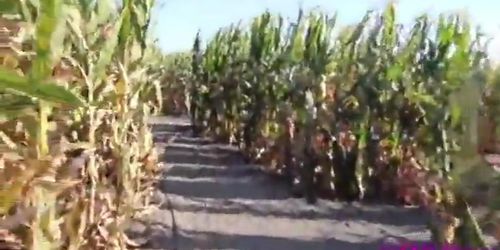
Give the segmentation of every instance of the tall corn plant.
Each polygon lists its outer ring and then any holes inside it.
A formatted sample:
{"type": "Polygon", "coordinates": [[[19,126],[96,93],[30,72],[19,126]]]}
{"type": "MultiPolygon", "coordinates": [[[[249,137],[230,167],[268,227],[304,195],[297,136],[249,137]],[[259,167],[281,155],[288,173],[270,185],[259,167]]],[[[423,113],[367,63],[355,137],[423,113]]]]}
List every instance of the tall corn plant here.
{"type": "Polygon", "coordinates": [[[21,72],[11,61],[1,69],[3,98],[9,102],[2,102],[2,140],[8,150],[0,176],[2,203],[0,211],[2,229],[17,233],[22,240],[16,242],[30,249],[82,249],[91,248],[106,249],[113,248],[124,249],[130,243],[124,233],[127,221],[148,201],[144,199],[150,191],[150,179],[157,169],[150,131],[146,121],[151,112],[151,92],[159,92],[159,81],[162,72],[159,65],[150,65],[151,53],[145,36],[153,1],[127,1],[122,4],[122,9],[116,12],[111,1],[44,1],[19,1],[14,11],[18,11],[26,28],[26,47],[35,51],[17,51],[18,58],[32,54],[30,70],[21,72]],[[80,92],[84,98],[79,97],[74,92],[80,92]],[[66,87],[72,87],[73,92],[69,92],[66,87]]]}
{"type": "MultiPolygon", "coordinates": [[[[59,63],[62,44],[61,36],[64,37],[63,19],[64,15],[62,1],[47,1],[39,1],[35,6],[29,6],[24,2],[18,2],[17,7],[22,10],[24,20],[15,20],[19,22],[25,21],[26,28],[31,29],[26,38],[26,42],[34,49],[34,57],[29,71],[22,71],[11,64],[9,69],[4,64],[1,69],[1,88],[4,93],[12,93],[1,96],[10,102],[2,102],[4,118],[11,119],[18,118],[21,126],[14,134],[4,130],[2,140],[8,147],[6,154],[10,156],[5,158],[2,167],[0,195],[1,196],[0,215],[2,219],[2,229],[13,230],[21,230],[19,244],[30,249],[60,249],[62,241],[62,235],[59,228],[61,223],[61,215],[57,213],[57,198],[59,194],[72,185],[76,184],[74,180],[66,178],[61,179],[58,174],[66,161],[60,151],[50,146],[49,116],[53,108],[70,107],[75,108],[83,105],[82,100],[72,92],[57,84],[52,75],[55,66],[59,63]],[[24,115],[18,113],[14,117],[12,111],[21,106],[8,106],[15,104],[23,104],[24,115]],[[27,147],[21,148],[23,142],[27,143],[27,147]],[[18,133],[25,134],[21,138],[17,137],[18,133]],[[36,18],[32,17],[32,13],[36,13],[36,18]],[[37,112],[25,112],[30,109],[37,112]],[[28,225],[25,229],[22,224],[28,225]],[[12,215],[9,211],[15,211],[12,215]],[[23,133],[24,128],[28,130],[23,133]]],[[[20,58],[10,58],[19,63],[20,58]]],[[[9,121],[4,121],[5,126],[9,121]]]]}
{"type": "Polygon", "coordinates": [[[91,106],[82,113],[89,118],[80,120],[87,133],[83,136],[94,146],[110,155],[103,157],[90,156],[89,164],[87,168],[90,184],[88,220],[90,224],[100,224],[105,218],[101,217],[105,210],[95,211],[96,203],[101,203],[112,197],[113,203],[108,205],[108,211],[115,211],[111,223],[106,223],[106,229],[117,242],[107,242],[108,246],[124,247],[124,224],[129,217],[133,215],[135,207],[140,204],[140,199],[143,194],[142,178],[146,172],[144,161],[153,155],[151,135],[147,125],[147,118],[151,112],[149,104],[151,90],[159,93],[159,75],[154,72],[155,69],[147,66],[147,45],[145,36],[149,21],[149,14],[154,1],[123,1],[119,14],[115,12],[111,1],[100,1],[78,6],[71,21],[73,46],[78,53],[70,59],[83,77],[83,89],[91,106]],[[105,190],[113,186],[112,192],[103,197],[97,197],[98,190],[105,190]],[[108,176],[108,183],[100,181],[108,176]],[[112,159],[112,163],[105,163],[112,159]]]}

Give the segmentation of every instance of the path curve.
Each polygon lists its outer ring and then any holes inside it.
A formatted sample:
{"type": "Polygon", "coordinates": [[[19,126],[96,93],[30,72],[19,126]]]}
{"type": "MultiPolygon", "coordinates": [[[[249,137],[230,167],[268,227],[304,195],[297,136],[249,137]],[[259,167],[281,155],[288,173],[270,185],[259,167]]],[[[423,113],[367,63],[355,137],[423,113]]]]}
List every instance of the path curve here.
{"type": "Polygon", "coordinates": [[[335,250],[380,249],[382,244],[401,240],[424,241],[428,240],[429,234],[425,227],[426,218],[420,210],[387,205],[354,203],[350,205],[343,202],[320,200],[314,205],[308,205],[304,199],[291,198],[286,185],[259,171],[255,166],[244,164],[236,148],[226,145],[213,143],[206,139],[190,137],[188,119],[166,117],[152,120],[158,149],[164,161],[163,174],[154,197],[156,208],[131,226],[130,235],[136,240],[142,237],[146,244],[143,249],[165,249],[180,250],[203,249],[280,250],[303,250],[330,249],[335,250]]]}

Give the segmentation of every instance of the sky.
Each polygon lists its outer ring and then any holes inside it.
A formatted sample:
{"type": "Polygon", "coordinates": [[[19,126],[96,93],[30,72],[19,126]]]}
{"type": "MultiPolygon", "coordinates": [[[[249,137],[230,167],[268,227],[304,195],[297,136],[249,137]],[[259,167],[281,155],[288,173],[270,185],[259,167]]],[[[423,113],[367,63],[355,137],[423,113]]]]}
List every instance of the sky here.
{"type": "MultiPolygon", "coordinates": [[[[153,35],[158,41],[159,46],[166,52],[176,52],[190,49],[194,38],[199,29],[203,39],[209,39],[218,29],[240,21],[245,22],[258,15],[267,9],[274,13],[279,13],[286,17],[295,18],[301,5],[305,10],[317,7],[331,13],[338,12],[338,22],[345,25],[359,22],[367,10],[372,9],[379,10],[383,9],[387,2],[386,0],[158,0],[153,16],[153,35]]],[[[480,25],[482,30],[492,38],[488,52],[491,58],[498,62],[500,61],[500,0],[400,0],[396,1],[398,18],[403,24],[424,13],[428,13],[432,16],[436,16],[440,13],[454,11],[466,11],[474,25],[480,25]]]]}

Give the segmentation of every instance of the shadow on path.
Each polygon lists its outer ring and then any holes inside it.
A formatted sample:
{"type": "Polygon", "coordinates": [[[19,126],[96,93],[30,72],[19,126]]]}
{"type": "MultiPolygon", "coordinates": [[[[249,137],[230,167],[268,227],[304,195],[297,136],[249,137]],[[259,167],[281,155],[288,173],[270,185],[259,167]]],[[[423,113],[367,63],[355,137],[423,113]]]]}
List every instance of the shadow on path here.
{"type": "MultiPolygon", "coordinates": [[[[174,250],[209,249],[228,249],[251,250],[272,250],[270,249],[297,250],[361,250],[382,249],[382,242],[352,242],[344,241],[333,238],[329,238],[320,240],[310,239],[296,239],[258,235],[221,234],[210,232],[186,231],[181,231],[179,235],[179,241],[183,243],[174,250]]],[[[166,238],[161,233],[154,236],[152,242],[158,243],[150,246],[146,249],[175,249],[173,248],[164,248],[164,246],[173,246],[171,238],[166,238]]]]}
{"type": "Polygon", "coordinates": [[[425,217],[420,211],[387,205],[355,203],[350,205],[342,202],[321,200],[314,206],[309,205],[302,199],[295,199],[290,197],[287,185],[259,171],[257,166],[244,164],[241,156],[235,147],[215,143],[207,139],[189,137],[189,123],[182,119],[156,118],[155,133],[165,138],[155,138],[160,142],[169,142],[162,157],[166,163],[165,170],[158,187],[167,202],[160,206],[158,211],[143,220],[149,222],[148,229],[143,233],[150,243],[146,249],[218,249],[307,250],[326,249],[333,250],[380,249],[381,243],[388,237],[392,237],[413,240],[419,239],[426,240],[425,217]],[[178,228],[172,231],[172,221],[171,217],[175,217],[178,228]]]}

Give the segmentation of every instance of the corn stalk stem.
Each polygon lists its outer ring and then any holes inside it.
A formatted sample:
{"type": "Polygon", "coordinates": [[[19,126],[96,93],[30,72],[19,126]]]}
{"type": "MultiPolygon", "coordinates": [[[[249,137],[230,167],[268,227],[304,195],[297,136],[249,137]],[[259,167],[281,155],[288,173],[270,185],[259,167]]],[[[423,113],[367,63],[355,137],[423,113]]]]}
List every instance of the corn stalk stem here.
{"type": "Polygon", "coordinates": [[[49,151],[48,142],[48,116],[50,112],[50,109],[48,105],[45,101],[39,101],[39,118],[37,135],[37,139],[38,147],[37,146],[38,159],[41,159],[47,155],[48,155],[49,151]]]}
{"type": "MultiPolygon", "coordinates": [[[[95,154],[91,153],[89,156],[88,168],[90,180],[90,204],[88,214],[88,220],[90,224],[93,224],[95,220],[95,211],[94,209],[95,205],[96,193],[96,189],[98,174],[95,154]]],[[[89,131],[88,136],[90,145],[96,146],[95,135],[96,128],[95,115],[95,107],[90,106],[88,111],[89,113],[89,131]]],[[[91,104],[93,100],[93,88],[89,88],[89,100],[91,104]]]]}

